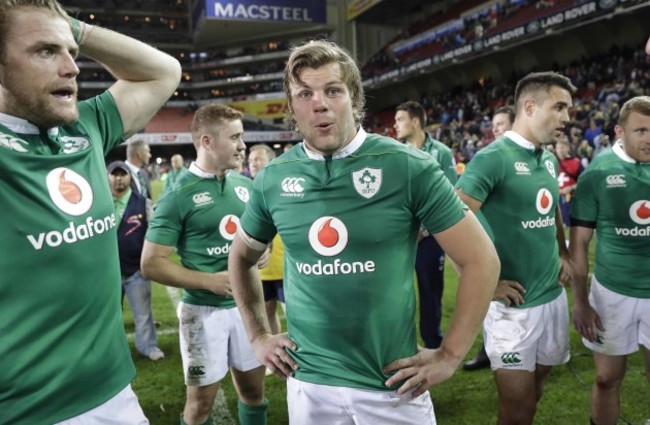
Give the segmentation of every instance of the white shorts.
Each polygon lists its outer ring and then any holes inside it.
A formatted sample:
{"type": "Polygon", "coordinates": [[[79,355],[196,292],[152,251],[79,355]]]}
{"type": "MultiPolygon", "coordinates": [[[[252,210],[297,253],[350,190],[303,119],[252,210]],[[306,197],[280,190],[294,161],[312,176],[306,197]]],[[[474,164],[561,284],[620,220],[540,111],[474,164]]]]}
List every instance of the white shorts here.
{"type": "Polygon", "coordinates": [[[638,298],[627,296],[611,291],[598,282],[595,277],[592,277],[589,298],[589,303],[598,314],[605,331],[597,331],[598,340],[603,343],[593,343],[583,338],[584,345],[593,351],[607,355],[627,355],[638,351],[640,345],[650,349],[650,299],[638,298]]]}
{"type": "Polygon", "coordinates": [[[131,385],[129,385],[112,398],[104,403],[82,414],[58,423],[57,425],[148,425],[149,421],[145,416],[139,404],[136,396],[132,390],[131,385]]]}
{"type": "Polygon", "coordinates": [[[484,323],[484,336],[486,352],[490,359],[492,370],[503,369],[535,371],[536,364],[549,366],[563,364],[570,360],[570,352],[568,328],[569,321],[567,296],[565,289],[556,299],[541,305],[529,308],[511,308],[498,301],[491,302],[484,323]]]}
{"type": "Polygon", "coordinates": [[[228,372],[229,366],[241,371],[246,371],[262,366],[257,360],[252,346],[249,341],[238,309],[234,308],[223,309],[211,306],[192,305],[180,302],[178,306],[177,313],[179,320],[179,337],[180,347],[186,386],[205,386],[221,381],[228,372]]]}
{"type": "Polygon", "coordinates": [[[410,392],[401,396],[397,395],[396,391],[375,391],[344,387],[322,385],[304,382],[290,377],[287,383],[287,400],[289,415],[289,424],[295,425],[435,425],[436,423],[432,402],[428,391],[414,399],[410,392]]]}

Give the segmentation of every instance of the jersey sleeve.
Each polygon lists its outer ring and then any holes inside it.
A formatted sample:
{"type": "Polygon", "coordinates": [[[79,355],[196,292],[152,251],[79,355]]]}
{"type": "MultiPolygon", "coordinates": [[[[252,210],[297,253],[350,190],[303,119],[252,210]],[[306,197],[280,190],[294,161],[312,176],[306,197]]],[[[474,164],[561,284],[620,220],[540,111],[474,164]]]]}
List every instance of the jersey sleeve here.
{"type": "Polygon", "coordinates": [[[460,178],[456,186],[469,196],[481,202],[485,202],[489,195],[503,178],[504,168],[502,156],[495,151],[488,152],[486,151],[479,151],[467,165],[465,171],[460,178]]]}
{"type": "Polygon", "coordinates": [[[594,189],[594,182],[597,172],[592,172],[588,169],[579,176],[575,193],[572,200],[570,214],[571,220],[575,225],[587,224],[587,227],[593,227],[588,224],[596,224],[598,213],[597,193],[594,189]]]}
{"type": "Polygon", "coordinates": [[[145,238],[148,241],[162,245],[169,246],[176,246],[181,234],[183,221],[179,207],[178,208],[177,198],[174,193],[168,193],[160,199],[158,201],[148,228],[145,238]]]}
{"type": "Polygon", "coordinates": [[[447,149],[443,149],[445,150],[440,150],[439,161],[441,167],[445,175],[452,185],[455,185],[457,181],[456,166],[452,151],[447,149]]]}
{"type": "Polygon", "coordinates": [[[101,141],[105,155],[115,147],[124,141],[124,130],[122,120],[118,109],[113,97],[109,91],[106,91],[100,95],[83,101],[78,104],[79,114],[79,121],[83,123],[90,123],[96,127],[102,136],[101,141]]]}
{"type": "Polygon", "coordinates": [[[256,177],[253,182],[252,191],[250,198],[246,205],[244,213],[240,219],[242,230],[252,237],[262,242],[267,243],[271,241],[277,232],[270,213],[268,209],[264,191],[264,183],[267,177],[267,169],[263,169],[256,177]]]}
{"type": "Polygon", "coordinates": [[[464,205],[457,196],[452,185],[446,177],[436,161],[420,159],[417,164],[411,167],[415,170],[410,181],[411,187],[411,196],[413,200],[414,210],[416,217],[429,233],[433,234],[441,232],[451,227],[464,217],[464,205]]]}

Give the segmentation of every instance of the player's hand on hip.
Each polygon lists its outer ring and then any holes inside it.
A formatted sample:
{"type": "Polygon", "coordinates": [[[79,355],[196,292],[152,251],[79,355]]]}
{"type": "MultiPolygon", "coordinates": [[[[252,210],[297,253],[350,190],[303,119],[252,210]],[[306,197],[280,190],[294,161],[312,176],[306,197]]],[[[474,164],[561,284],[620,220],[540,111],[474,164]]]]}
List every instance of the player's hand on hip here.
{"type": "Polygon", "coordinates": [[[499,280],[492,300],[495,301],[500,301],[508,307],[515,305],[521,305],[524,301],[524,295],[526,291],[525,289],[519,282],[510,280],[499,280]]]}
{"type": "Polygon", "coordinates": [[[445,381],[451,377],[458,366],[458,360],[451,357],[442,349],[431,349],[419,348],[417,354],[411,357],[396,360],[384,367],[383,371],[388,374],[392,372],[397,372],[384,383],[388,388],[400,382],[405,381],[396,392],[401,395],[413,390],[412,396],[416,397],[429,390],[432,386],[445,381]]]}
{"type": "Polygon", "coordinates": [[[294,371],[298,369],[298,365],[286,350],[288,349],[294,351],[298,348],[295,343],[288,338],[286,333],[275,335],[269,333],[265,333],[254,340],[253,345],[257,359],[275,374],[275,375],[284,380],[293,375],[294,371]]]}
{"type": "Polygon", "coordinates": [[[573,310],[573,322],[576,329],[581,335],[589,341],[593,342],[597,340],[597,330],[603,331],[605,330],[598,315],[589,303],[575,303],[573,310]]]}
{"type": "Polygon", "coordinates": [[[214,273],[210,282],[209,290],[214,293],[218,295],[233,296],[232,290],[229,279],[227,273],[220,272],[218,273],[214,273]]]}

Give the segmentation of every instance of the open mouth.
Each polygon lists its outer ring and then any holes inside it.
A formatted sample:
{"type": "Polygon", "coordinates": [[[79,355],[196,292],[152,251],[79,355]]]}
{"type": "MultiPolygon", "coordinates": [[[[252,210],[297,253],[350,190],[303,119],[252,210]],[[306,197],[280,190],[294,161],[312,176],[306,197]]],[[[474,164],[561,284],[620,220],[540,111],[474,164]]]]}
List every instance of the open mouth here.
{"type": "Polygon", "coordinates": [[[61,88],[50,93],[55,97],[67,100],[71,100],[75,98],[76,94],[75,90],[72,88],[61,88]]]}

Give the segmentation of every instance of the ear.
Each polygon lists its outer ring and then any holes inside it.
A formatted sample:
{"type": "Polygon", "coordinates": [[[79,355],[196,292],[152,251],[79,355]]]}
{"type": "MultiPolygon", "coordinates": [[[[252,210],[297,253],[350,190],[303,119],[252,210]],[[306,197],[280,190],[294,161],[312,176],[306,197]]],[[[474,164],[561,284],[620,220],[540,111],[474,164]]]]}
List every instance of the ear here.
{"type": "Polygon", "coordinates": [[[200,145],[202,149],[210,150],[211,146],[211,138],[207,133],[206,135],[205,133],[200,136],[200,145]]]}
{"type": "Polygon", "coordinates": [[[616,124],[615,129],[616,140],[621,139],[623,139],[624,141],[625,133],[625,132],[622,126],[616,124]]]}
{"type": "Polygon", "coordinates": [[[532,98],[528,98],[524,100],[523,109],[524,112],[526,116],[531,117],[534,113],[537,105],[536,104],[535,100],[532,98]]]}

